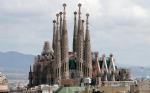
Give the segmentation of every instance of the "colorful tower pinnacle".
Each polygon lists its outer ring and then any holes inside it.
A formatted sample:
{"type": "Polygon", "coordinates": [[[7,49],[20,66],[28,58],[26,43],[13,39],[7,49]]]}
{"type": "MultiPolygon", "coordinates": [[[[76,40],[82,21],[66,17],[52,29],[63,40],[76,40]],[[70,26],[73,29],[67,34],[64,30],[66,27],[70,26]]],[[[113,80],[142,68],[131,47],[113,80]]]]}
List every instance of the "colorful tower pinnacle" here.
{"type": "Polygon", "coordinates": [[[89,14],[86,14],[87,19],[86,20],[86,29],[85,42],[85,47],[84,45],[85,51],[85,64],[86,68],[85,72],[86,70],[85,75],[87,77],[92,77],[92,61],[91,48],[90,40],[89,29],[88,24],[89,24],[88,20],[89,16],[89,14]]]}
{"type": "Polygon", "coordinates": [[[78,14],[79,14],[78,23],[78,31],[77,44],[77,73],[78,71],[77,76],[82,78],[83,76],[82,68],[83,60],[83,39],[81,25],[81,4],[78,4],[79,9],[78,14]]]}
{"type": "Polygon", "coordinates": [[[66,12],[65,7],[66,9],[66,4],[63,4],[64,9],[63,14],[63,20],[62,33],[61,37],[62,43],[62,47],[61,45],[62,53],[61,51],[62,58],[61,56],[62,60],[62,61],[64,73],[63,76],[64,74],[63,78],[68,79],[69,79],[69,65],[68,62],[69,64],[68,50],[69,52],[68,47],[68,34],[67,30],[66,17],[66,12]]]}
{"type": "Polygon", "coordinates": [[[74,15],[74,30],[73,43],[73,52],[77,52],[77,36],[78,34],[77,31],[78,33],[77,28],[77,17],[76,19],[77,12],[75,10],[74,15]]]}

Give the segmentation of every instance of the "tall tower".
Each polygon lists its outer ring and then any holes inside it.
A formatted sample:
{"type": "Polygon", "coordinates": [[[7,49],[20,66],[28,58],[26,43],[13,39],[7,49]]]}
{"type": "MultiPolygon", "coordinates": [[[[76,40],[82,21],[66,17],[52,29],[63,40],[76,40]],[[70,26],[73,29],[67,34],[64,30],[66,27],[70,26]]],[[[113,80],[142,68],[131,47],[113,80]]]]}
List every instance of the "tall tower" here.
{"type": "Polygon", "coordinates": [[[92,77],[92,61],[91,48],[90,40],[89,29],[88,24],[89,24],[88,20],[89,16],[89,14],[86,14],[86,18],[87,16],[86,21],[86,29],[85,42],[85,47],[84,45],[85,53],[85,77],[92,77]]]}
{"type": "Polygon", "coordinates": [[[66,17],[66,12],[65,7],[66,9],[66,4],[63,4],[64,9],[63,14],[63,20],[62,33],[61,37],[62,41],[62,47],[61,45],[62,53],[61,51],[62,55],[61,53],[62,57],[62,65],[64,73],[62,74],[64,75],[63,78],[65,79],[69,79],[69,66],[68,62],[69,64],[68,60],[69,62],[68,51],[68,34],[67,30],[66,17]]]}
{"type": "Polygon", "coordinates": [[[77,15],[76,17],[77,13],[78,12],[74,12],[74,30],[73,43],[73,52],[77,52],[77,37],[78,33],[76,32],[78,32],[77,27],[77,15]]]}
{"type": "Polygon", "coordinates": [[[56,40],[56,20],[53,20],[53,40],[52,47],[54,51],[56,40]]]}
{"type": "MultiPolygon", "coordinates": [[[[59,23],[60,36],[60,41],[61,53],[62,54],[63,50],[62,52],[62,47],[61,46],[63,45],[62,34],[62,28],[63,24],[62,15],[64,13],[61,12],[59,13],[60,17],[60,21],[59,19],[60,25],[59,23]]],[[[61,55],[61,59],[62,61],[62,57],[61,55]]]]}
{"type": "Polygon", "coordinates": [[[60,37],[62,34],[62,14],[64,13],[61,12],[59,13],[60,17],[60,23],[59,27],[60,33],[60,37]]]}
{"type": "Polygon", "coordinates": [[[43,50],[42,54],[49,54],[51,51],[51,49],[48,41],[45,41],[44,44],[43,50]]]}
{"type": "Polygon", "coordinates": [[[82,78],[83,76],[82,68],[83,60],[83,42],[82,29],[81,24],[82,26],[81,17],[81,4],[78,4],[79,9],[78,14],[79,15],[78,18],[78,31],[77,44],[77,76],[82,78]]]}
{"type": "MultiPolygon", "coordinates": [[[[83,63],[85,59],[85,43],[84,30],[84,25],[85,21],[84,20],[80,21],[82,22],[81,25],[81,33],[83,45],[83,63]]],[[[83,67],[84,69],[84,66],[83,67]]]]}
{"type": "Polygon", "coordinates": [[[56,25],[56,44],[55,48],[56,46],[54,53],[55,51],[55,56],[54,56],[56,64],[55,70],[56,82],[55,80],[56,84],[58,82],[59,83],[60,78],[61,80],[61,53],[60,40],[60,36],[59,25],[59,21],[58,23],[59,19],[58,21],[59,15],[60,14],[56,14],[57,18],[56,25]]]}
{"type": "Polygon", "coordinates": [[[28,80],[29,78],[29,83],[28,87],[32,87],[33,83],[32,82],[33,80],[31,67],[30,65],[30,70],[28,80]]]}

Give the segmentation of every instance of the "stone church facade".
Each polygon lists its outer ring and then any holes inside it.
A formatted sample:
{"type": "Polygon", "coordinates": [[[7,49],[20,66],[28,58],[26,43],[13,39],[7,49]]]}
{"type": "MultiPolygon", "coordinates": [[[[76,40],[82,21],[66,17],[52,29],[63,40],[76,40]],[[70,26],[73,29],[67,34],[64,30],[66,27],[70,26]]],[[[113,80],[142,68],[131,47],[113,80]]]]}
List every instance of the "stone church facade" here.
{"type": "Polygon", "coordinates": [[[47,40],[44,44],[43,49],[41,54],[35,57],[35,61],[32,68],[30,65],[29,80],[29,86],[36,86],[42,84],[47,84],[51,85],[56,84],[69,86],[70,85],[79,85],[82,81],[83,78],[91,78],[96,80],[97,84],[102,81],[112,81],[127,80],[129,77],[129,72],[125,70],[118,69],[116,65],[115,64],[115,60],[112,54],[108,57],[107,58],[104,54],[102,57],[99,57],[99,53],[97,52],[92,52],[91,49],[90,37],[89,22],[89,16],[88,12],[85,16],[86,16],[86,20],[84,21],[81,16],[81,4],[78,4],[78,12],[74,12],[74,18],[73,47],[73,51],[69,52],[68,41],[68,33],[66,17],[66,4],[63,4],[63,12],[56,14],[56,20],[53,20],[53,37],[52,44],[50,44],[47,40]]]}

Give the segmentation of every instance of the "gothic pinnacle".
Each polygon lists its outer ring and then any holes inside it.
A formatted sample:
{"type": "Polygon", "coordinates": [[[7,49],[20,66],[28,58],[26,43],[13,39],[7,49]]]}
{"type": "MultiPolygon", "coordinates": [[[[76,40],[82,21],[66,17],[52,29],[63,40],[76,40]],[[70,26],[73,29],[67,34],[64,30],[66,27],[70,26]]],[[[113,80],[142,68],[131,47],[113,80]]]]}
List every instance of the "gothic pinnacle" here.
{"type": "Polygon", "coordinates": [[[57,20],[56,24],[57,23],[58,25],[58,22],[59,14],[56,14],[57,20]]]}
{"type": "Polygon", "coordinates": [[[88,28],[89,20],[88,22],[89,14],[87,12],[86,17],[87,17],[86,22],[86,28],[88,31],[88,28]]]}
{"type": "Polygon", "coordinates": [[[59,12],[60,16],[64,13],[60,12],[60,14],[59,12]]]}
{"type": "Polygon", "coordinates": [[[64,9],[63,14],[65,18],[66,12],[66,4],[64,3],[63,5],[64,9]]]}
{"type": "Polygon", "coordinates": [[[56,20],[53,20],[54,25],[56,22],[56,20]]]}
{"type": "Polygon", "coordinates": [[[74,15],[77,15],[77,12],[75,10],[74,15]]]}
{"type": "Polygon", "coordinates": [[[59,13],[60,17],[60,27],[59,25],[60,33],[60,37],[62,34],[62,14],[64,13],[61,12],[59,13]]]}
{"type": "Polygon", "coordinates": [[[64,13],[61,12],[59,13],[60,17],[60,22],[62,19],[62,14],[64,13]]]}
{"type": "Polygon", "coordinates": [[[82,5],[79,3],[78,5],[79,9],[78,13],[79,11],[79,17],[81,14],[81,7],[82,5]]]}
{"type": "Polygon", "coordinates": [[[84,20],[82,20],[82,23],[84,23],[84,20]]]}
{"type": "Polygon", "coordinates": [[[58,21],[59,17],[59,14],[56,14],[57,19],[56,24],[56,25],[58,31],[58,27],[59,23],[58,21]]]}

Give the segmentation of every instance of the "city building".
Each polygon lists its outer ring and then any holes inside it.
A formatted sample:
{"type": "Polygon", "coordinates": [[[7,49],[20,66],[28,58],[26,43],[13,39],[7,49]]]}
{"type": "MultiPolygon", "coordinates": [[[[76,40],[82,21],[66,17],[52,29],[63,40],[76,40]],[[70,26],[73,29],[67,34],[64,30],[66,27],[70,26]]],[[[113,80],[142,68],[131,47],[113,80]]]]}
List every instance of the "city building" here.
{"type": "Polygon", "coordinates": [[[0,93],[8,93],[9,91],[8,81],[5,75],[0,72],[0,93]]]}

